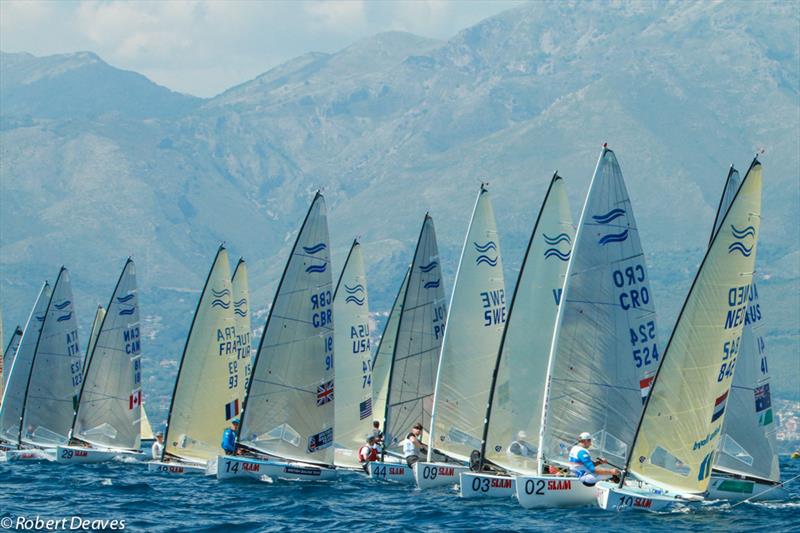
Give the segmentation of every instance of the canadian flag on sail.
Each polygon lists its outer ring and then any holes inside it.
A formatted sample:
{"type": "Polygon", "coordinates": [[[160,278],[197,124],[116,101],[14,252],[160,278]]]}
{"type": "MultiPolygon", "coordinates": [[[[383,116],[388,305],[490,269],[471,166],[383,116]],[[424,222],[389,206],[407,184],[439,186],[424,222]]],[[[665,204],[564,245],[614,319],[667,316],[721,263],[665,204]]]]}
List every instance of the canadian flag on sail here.
{"type": "Polygon", "coordinates": [[[129,408],[131,411],[135,407],[141,405],[142,396],[141,389],[134,392],[129,396],[129,408]]]}

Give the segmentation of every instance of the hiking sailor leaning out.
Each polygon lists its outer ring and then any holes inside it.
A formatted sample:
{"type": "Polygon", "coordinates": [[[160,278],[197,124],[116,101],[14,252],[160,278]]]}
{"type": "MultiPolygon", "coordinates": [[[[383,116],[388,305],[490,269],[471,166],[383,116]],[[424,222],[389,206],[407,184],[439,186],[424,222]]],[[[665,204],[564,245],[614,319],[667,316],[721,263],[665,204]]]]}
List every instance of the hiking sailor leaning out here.
{"type": "Polygon", "coordinates": [[[412,427],[411,431],[403,442],[403,451],[404,457],[409,467],[411,467],[420,460],[420,454],[427,454],[427,448],[421,441],[421,437],[423,429],[421,423],[417,423],[412,427]]]}
{"type": "Polygon", "coordinates": [[[588,450],[591,446],[592,442],[592,438],[591,434],[587,432],[582,432],[579,437],[578,443],[571,448],[569,455],[569,464],[571,473],[577,477],[585,486],[593,486],[600,480],[600,476],[618,476],[621,472],[615,468],[598,467],[597,465],[608,463],[603,457],[593,461],[588,450]]]}

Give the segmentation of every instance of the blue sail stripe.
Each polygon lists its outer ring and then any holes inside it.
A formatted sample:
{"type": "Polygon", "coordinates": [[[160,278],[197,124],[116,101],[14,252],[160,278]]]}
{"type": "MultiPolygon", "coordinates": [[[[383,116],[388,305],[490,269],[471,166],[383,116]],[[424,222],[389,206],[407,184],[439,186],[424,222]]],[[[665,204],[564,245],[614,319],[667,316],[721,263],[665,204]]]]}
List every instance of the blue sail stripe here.
{"type": "Polygon", "coordinates": [[[604,245],[615,242],[621,242],[625,241],[628,237],[629,233],[627,229],[622,232],[617,234],[609,234],[602,237],[598,242],[599,244],[604,245]]]}
{"type": "Polygon", "coordinates": [[[62,321],[68,321],[72,317],[72,313],[71,312],[66,315],[61,316],[57,318],[57,321],[61,322],[62,321]]]}
{"type": "Polygon", "coordinates": [[[488,241],[483,244],[479,244],[476,242],[472,242],[476,250],[481,253],[485,253],[491,250],[497,250],[497,247],[494,241],[488,241]]]}
{"type": "Polygon", "coordinates": [[[438,266],[438,262],[434,261],[430,263],[419,267],[420,271],[427,273],[431,271],[438,266]]]}
{"type": "Polygon", "coordinates": [[[226,288],[220,291],[216,290],[212,288],[211,290],[213,295],[218,298],[225,296],[230,295],[230,290],[226,288]]]}
{"type": "Polygon", "coordinates": [[[365,292],[365,289],[363,285],[359,284],[355,285],[356,286],[351,287],[346,284],[344,286],[345,291],[349,294],[354,294],[358,292],[365,292]]]}
{"type": "Polygon", "coordinates": [[[491,258],[485,255],[479,255],[476,259],[475,261],[477,265],[483,264],[487,264],[493,267],[497,265],[498,258],[491,258]]]}
{"type": "Polygon", "coordinates": [[[541,233],[546,243],[550,245],[556,245],[560,243],[560,242],[564,242],[571,243],[571,239],[569,235],[565,233],[561,233],[553,237],[549,237],[546,233],[541,233]]]}
{"type": "Polygon", "coordinates": [[[221,307],[225,309],[229,309],[230,307],[230,302],[227,302],[220,299],[213,299],[211,303],[212,306],[221,307]]]}
{"type": "Polygon", "coordinates": [[[595,215],[591,217],[596,221],[601,224],[607,224],[616,219],[620,217],[625,215],[625,210],[620,208],[616,208],[602,215],[595,215]]]}
{"type": "Polygon", "coordinates": [[[135,307],[131,307],[130,309],[121,309],[118,314],[122,316],[127,315],[133,315],[135,311],[135,307]]]}
{"type": "Polygon", "coordinates": [[[305,252],[309,254],[315,254],[321,251],[326,249],[327,247],[325,243],[320,242],[320,243],[314,245],[309,247],[304,246],[302,247],[305,252]]]}
{"type": "Polygon", "coordinates": [[[308,273],[321,273],[325,272],[327,267],[327,263],[323,263],[325,264],[317,265],[311,265],[309,266],[304,270],[308,273]]]}
{"type": "Polygon", "coordinates": [[[345,302],[348,303],[355,303],[360,306],[364,306],[363,305],[365,301],[363,298],[357,298],[356,296],[350,295],[345,298],[345,302]]]}
{"type": "Polygon", "coordinates": [[[746,257],[750,256],[753,250],[752,246],[748,248],[742,243],[737,241],[731,244],[728,248],[730,255],[735,251],[746,257]]]}
{"type": "Polygon", "coordinates": [[[136,295],[132,294],[129,294],[123,297],[118,297],[116,298],[119,303],[125,303],[131,300],[136,295]]]}
{"type": "Polygon", "coordinates": [[[731,229],[734,236],[738,239],[743,239],[748,236],[755,237],[755,228],[752,226],[748,226],[740,230],[733,225],[731,225],[731,229]]]}
{"type": "Polygon", "coordinates": [[[65,309],[65,308],[71,304],[71,301],[67,300],[59,304],[53,304],[56,309],[61,310],[65,309]]]}
{"type": "Polygon", "coordinates": [[[436,279],[438,280],[426,282],[423,286],[423,287],[427,289],[434,288],[438,288],[440,285],[440,280],[436,279]]]}
{"type": "Polygon", "coordinates": [[[570,258],[571,250],[569,250],[566,252],[562,252],[555,248],[549,248],[544,252],[544,256],[546,259],[551,257],[555,257],[562,261],[566,261],[570,258]]]}
{"type": "Polygon", "coordinates": [[[247,315],[247,311],[242,311],[239,309],[234,309],[234,313],[239,316],[244,317],[248,316],[247,315]]]}

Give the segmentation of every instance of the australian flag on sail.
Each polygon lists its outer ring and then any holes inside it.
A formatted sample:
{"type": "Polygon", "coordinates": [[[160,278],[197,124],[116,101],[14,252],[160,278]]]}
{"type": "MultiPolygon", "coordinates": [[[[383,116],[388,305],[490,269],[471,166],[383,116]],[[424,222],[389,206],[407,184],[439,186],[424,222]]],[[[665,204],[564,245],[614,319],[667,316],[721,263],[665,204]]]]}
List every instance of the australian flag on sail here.
{"type": "Polygon", "coordinates": [[[769,385],[768,383],[754,389],[755,403],[755,407],[757,414],[771,407],[771,397],[769,385]]]}
{"type": "Polygon", "coordinates": [[[333,380],[331,380],[317,387],[317,398],[316,405],[321,406],[329,402],[333,401],[334,397],[334,384],[333,380]]]}
{"type": "Polygon", "coordinates": [[[728,392],[727,390],[725,393],[716,399],[711,421],[712,423],[719,419],[724,414],[728,392]]]}
{"type": "Polygon", "coordinates": [[[235,399],[225,405],[225,421],[230,420],[239,414],[239,399],[235,399]]]}
{"type": "Polygon", "coordinates": [[[368,417],[372,416],[372,400],[373,399],[369,398],[359,403],[359,412],[360,420],[363,420],[368,417]]]}

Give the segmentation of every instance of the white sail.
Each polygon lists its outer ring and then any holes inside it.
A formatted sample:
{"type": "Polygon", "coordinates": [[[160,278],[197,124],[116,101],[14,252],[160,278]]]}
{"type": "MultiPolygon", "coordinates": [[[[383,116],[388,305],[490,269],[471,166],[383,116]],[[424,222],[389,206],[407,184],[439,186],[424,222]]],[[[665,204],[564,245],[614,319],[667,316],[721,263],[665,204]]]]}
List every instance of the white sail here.
{"type": "Polygon", "coordinates": [[[624,464],[649,387],[660,357],[653,297],[645,260],[631,204],[619,165],[613,152],[605,147],[599,158],[583,209],[569,263],[551,349],[540,443],[542,461],[565,462],[579,434],[585,431],[592,434],[595,452],[616,465],[624,464]]]}
{"type": "MultiPolygon", "coordinates": [[[[142,395],[141,338],[140,330],[138,292],[134,262],[129,258],[126,262],[102,319],[97,329],[96,339],[85,366],[84,378],[73,426],[72,438],[98,446],[132,450],[138,450],[140,445],[140,426],[142,395]]],[[[101,316],[100,307],[97,314],[101,316]]]]}
{"type": "Polygon", "coordinates": [[[220,245],[205,284],[187,338],[173,394],[165,435],[164,458],[171,456],[195,462],[205,462],[215,458],[221,451],[221,438],[223,432],[240,410],[240,402],[230,366],[237,356],[232,291],[227,249],[220,245]]]}
{"type": "Polygon", "coordinates": [[[428,460],[433,461],[434,448],[448,456],[463,461],[469,461],[472,452],[480,450],[487,404],[489,400],[492,375],[507,314],[504,279],[499,239],[489,193],[485,185],[481,185],[463,247],[450,304],[437,375],[431,424],[428,460]]]}
{"type": "Polygon", "coordinates": [[[51,287],[46,281],[40,290],[27,321],[13,364],[9,368],[8,379],[0,408],[0,439],[19,445],[20,439],[22,414],[34,355],[51,295],[51,287]]]}
{"type": "Polygon", "coordinates": [[[3,377],[3,392],[4,390],[9,378],[12,366],[17,353],[22,336],[22,329],[18,326],[17,326],[10,339],[3,353],[3,366],[4,370],[3,377]]]}
{"type": "Polygon", "coordinates": [[[707,487],[726,412],[731,408],[729,395],[737,364],[741,357],[742,335],[750,296],[760,222],[762,180],[760,163],[754,160],[708,249],[687,296],[662,360],[634,440],[628,464],[628,472],[646,482],[678,492],[703,493],[707,487]]]}
{"type": "Polygon", "coordinates": [[[538,441],[550,349],[568,262],[572,251],[575,233],[563,179],[556,174],[552,179],[533,228],[509,310],[497,361],[497,371],[487,418],[486,434],[482,456],[495,465],[512,472],[533,475],[538,474],[538,441]]]}
{"type": "Polygon", "coordinates": [[[327,218],[324,197],[317,193],[300,230],[276,293],[259,347],[248,389],[239,437],[239,445],[267,454],[287,459],[327,465],[333,464],[334,452],[334,359],[332,289],[327,218]]]}
{"type": "Polygon", "coordinates": [[[244,259],[240,258],[234,271],[232,279],[233,303],[233,311],[236,324],[237,358],[235,362],[236,372],[235,384],[240,402],[243,403],[252,368],[251,340],[252,334],[249,300],[249,285],[247,268],[244,259]]]}
{"type": "Polygon", "coordinates": [[[35,446],[52,447],[67,443],[82,380],[82,358],[78,340],[78,332],[69,273],[67,269],[62,267],[54,286],[34,355],[23,412],[21,441],[35,446]]]}
{"type": "Polygon", "coordinates": [[[446,310],[443,282],[433,219],[426,214],[417,244],[402,305],[389,376],[384,430],[386,447],[396,451],[414,424],[421,423],[423,427],[423,441],[427,442],[433,401],[433,396],[440,349],[445,330],[446,310]]]}
{"type": "Polygon", "coordinates": [[[399,291],[396,296],[382,334],[378,348],[371,364],[373,389],[373,410],[383,429],[385,420],[380,419],[385,416],[388,393],[389,375],[392,365],[392,361],[398,333],[401,314],[407,288],[410,271],[410,266],[406,271],[399,291]]]}
{"type": "MultiPolygon", "coordinates": [[[[365,442],[365,436],[371,432],[373,411],[372,398],[371,347],[370,341],[368,289],[361,248],[357,239],[352,245],[334,292],[333,308],[335,320],[334,341],[334,369],[336,378],[335,423],[335,441],[337,446],[356,451],[365,442]]],[[[359,467],[356,454],[337,454],[334,461],[337,466],[359,467]]]]}
{"type": "MultiPolygon", "coordinates": [[[[737,365],[728,401],[728,411],[723,428],[723,432],[713,466],[727,471],[776,482],[780,480],[779,459],[776,438],[776,427],[771,402],[770,377],[767,357],[764,310],[759,301],[758,289],[755,278],[752,283],[737,365]]],[[[721,199],[711,237],[712,240],[739,187],[739,173],[731,166],[721,199]]]]}
{"type": "Polygon", "coordinates": [[[141,412],[140,429],[140,441],[150,440],[154,440],[155,436],[147,414],[144,404],[142,404],[141,412]]]}
{"type": "Polygon", "coordinates": [[[94,348],[100,329],[103,320],[106,314],[106,310],[102,305],[98,305],[92,326],[89,339],[89,343],[83,359],[83,373],[86,374],[86,367],[90,358],[90,356],[94,348]]]}

